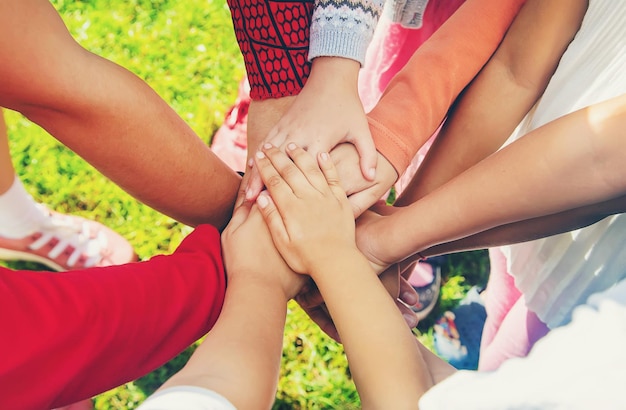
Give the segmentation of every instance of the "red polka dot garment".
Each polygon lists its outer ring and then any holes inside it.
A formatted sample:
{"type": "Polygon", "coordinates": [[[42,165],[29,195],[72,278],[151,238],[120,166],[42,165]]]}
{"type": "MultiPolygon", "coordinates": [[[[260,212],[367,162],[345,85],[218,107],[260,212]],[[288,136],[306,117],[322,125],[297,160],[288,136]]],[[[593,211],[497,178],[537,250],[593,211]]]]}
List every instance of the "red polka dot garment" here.
{"type": "Polygon", "coordinates": [[[298,94],[304,85],[309,74],[311,65],[308,60],[309,38],[309,31],[314,4],[312,0],[295,1],[247,0],[227,0],[231,11],[236,37],[242,53],[251,89],[250,96],[255,100],[284,97],[298,94]]]}

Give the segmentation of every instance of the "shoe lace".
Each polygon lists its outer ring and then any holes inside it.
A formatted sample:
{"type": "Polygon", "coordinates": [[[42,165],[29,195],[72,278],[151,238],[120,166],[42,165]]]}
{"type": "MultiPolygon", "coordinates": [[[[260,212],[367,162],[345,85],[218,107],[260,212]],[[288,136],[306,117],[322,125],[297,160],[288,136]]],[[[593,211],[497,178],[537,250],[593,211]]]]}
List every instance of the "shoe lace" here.
{"type": "Polygon", "coordinates": [[[38,250],[54,238],[58,241],[47,255],[51,258],[55,259],[68,249],[73,249],[67,260],[67,266],[72,267],[78,262],[81,257],[86,257],[84,267],[90,267],[99,263],[107,252],[106,247],[107,243],[106,236],[101,232],[92,232],[88,224],[72,218],[67,217],[61,214],[52,213],[48,211],[48,216],[40,228],[41,237],[31,244],[31,248],[38,250]]]}

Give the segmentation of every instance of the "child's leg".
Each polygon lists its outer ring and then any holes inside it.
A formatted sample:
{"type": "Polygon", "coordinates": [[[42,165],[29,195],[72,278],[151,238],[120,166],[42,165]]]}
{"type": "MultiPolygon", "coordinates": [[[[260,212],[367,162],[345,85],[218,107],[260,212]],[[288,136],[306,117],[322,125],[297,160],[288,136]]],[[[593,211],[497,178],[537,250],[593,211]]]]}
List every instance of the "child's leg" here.
{"type": "Polygon", "coordinates": [[[27,408],[48,409],[85,399],[148,373],[174,357],[209,330],[219,315],[225,291],[225,279],[221,258],[219,234],[212,226],[199,226],[171,256],[157,256],[146,262],[54,274],[44,272],[0,270],[0,324],[5,334],[0,340],[0,351],[4,353],[0,365],[0,395],[5,408],[27,408]]]}
{"type": "Polygon", "coordinates": [[[76,216],[64,215],[50,211],[43,205],[37,203],[26,190],[15,174],[9,148],[9,143],[3,116],[0,109],[0,259],[9,260],[25,260],[43,263],[51,269],[59,271],[128,263],[136,260],[135,252],[129,242],[120,235],[102,224],[76,216]]]}

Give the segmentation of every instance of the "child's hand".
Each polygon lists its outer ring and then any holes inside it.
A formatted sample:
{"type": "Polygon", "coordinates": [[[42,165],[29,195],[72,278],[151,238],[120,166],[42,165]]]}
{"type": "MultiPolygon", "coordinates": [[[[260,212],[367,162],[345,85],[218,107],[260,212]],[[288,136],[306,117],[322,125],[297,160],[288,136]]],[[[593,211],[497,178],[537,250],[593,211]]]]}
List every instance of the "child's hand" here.
{"type": "Polygon", "coordinates": [[[254,205],[244,204],[236,209],[229,224],[223,232],[221,237],[224,262],[229,281],[236,277],[242,277],[247,281],[254,281],[271,286],[280,286],[284,291],[287,299],[294,298],[306,281],[305,277],[295,274],[284,261],[273,244],[271,236],[258,208],[254,205]]]}
{"type": "Polygon", "coordinates": [[[315,158],[301,148],[292,143],[287,146],[288,156],[268,143],[255,156],[256,164],[270,195],[264,192],[257,198],[257,202],[269,227],[274,243],[291,268],[298,273],[311,274],[321,261],[328,260],[344,252],[358,252],[355,242],[355,223],[351,208],[346,196],[338,181],[335,167],[326,152],[318,156],[319,166],[315,158]]]}
{"type": "Polygon", "coordinates": [[[358,153],[352,144],[342,143],[334,148],[330,153],[332,159],[337,169],[341,184],[344,189],[353,208],[354,218],[358,217],[384,196],[398,179],[398,175],[395,169],[387,159],[379,153],[378,157],[376,175],[373,181],[368,180],[364,178],[358,167],[359,159],[358,153]]]}
{"type": "MultiPolygon", "coordinates": [[[[319,57],[314,60],[310,77],[300,93],[263,140],[264,143],[270,143],[284,151],[287,144],[292,142],[310,152],[314,157],[323,152],[330,152],[334,147],[343,142],[351,143],[357,150],[355,169],[361,177],[368,181],[375,180],[378,156],[358,92],[358,79],[359,63],[353,60],[335,57],[319,57]]],[[[263,187],[257,169],[252,168],[246,172],[252,174],[248,184],[248,200],[255,199],[263,187]]]]}
{"type": "Polygon", "coordinates": [[[377,161],[377,153],[370,133],[368,124],[358,92],[358,79],[359,63],[353,60],[334,57],[320,57],[314,60],[309,79],[291,106],[269,133],[265,141],[284,150],[287,144],[292,142],[308,151],[315,157],[322,152],[329,152],[340,142],[349,142],[355,146],[360,156],[360,165],[363,176],[370,181],[374,179],[377,161]]]}

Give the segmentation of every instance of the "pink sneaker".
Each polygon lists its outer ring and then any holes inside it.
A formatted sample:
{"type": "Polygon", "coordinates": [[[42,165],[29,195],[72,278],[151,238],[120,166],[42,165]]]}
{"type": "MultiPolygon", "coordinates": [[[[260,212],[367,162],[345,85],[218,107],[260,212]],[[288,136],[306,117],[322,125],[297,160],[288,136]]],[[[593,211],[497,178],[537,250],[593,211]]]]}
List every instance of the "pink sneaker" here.
{"type": "Polygon", "coordinates": [[[0,236],[0,259],[7,260],[20,260],[37,262],[43,264],[56,271],[62,271],[122,264],[137,261],[137,257],[131,245],[122,236],[98,222],[88,220],[81,217],[61,214],[47,209],[43,205],[37,204],[50,215],[40,229],[28,236],[18,239],[13,239],[0,236]]]}

